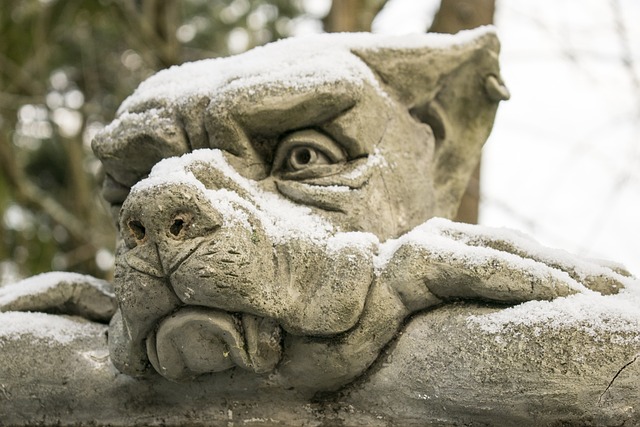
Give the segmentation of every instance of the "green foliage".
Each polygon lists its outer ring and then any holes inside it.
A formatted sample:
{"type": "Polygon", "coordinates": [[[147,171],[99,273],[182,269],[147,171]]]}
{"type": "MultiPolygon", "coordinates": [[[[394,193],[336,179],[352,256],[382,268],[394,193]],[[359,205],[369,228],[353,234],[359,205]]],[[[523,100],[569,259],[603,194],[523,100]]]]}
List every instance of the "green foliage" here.
{"type": "Polygon", "coordinates": [[[23,276],[53,269],[71,270],[109,278],[115,242],[115,230],[99,199],[100,165],[91,152],[90,143],[93,134],[112,119],[119,104],[144,79],[159,69],[189,60],[228,55],[289,35],[297,18],[303,14],[300,0],[169,0],[3,0],[0,16],[0,284],[3,280],[3,267],[16,267],[23,276]]]}

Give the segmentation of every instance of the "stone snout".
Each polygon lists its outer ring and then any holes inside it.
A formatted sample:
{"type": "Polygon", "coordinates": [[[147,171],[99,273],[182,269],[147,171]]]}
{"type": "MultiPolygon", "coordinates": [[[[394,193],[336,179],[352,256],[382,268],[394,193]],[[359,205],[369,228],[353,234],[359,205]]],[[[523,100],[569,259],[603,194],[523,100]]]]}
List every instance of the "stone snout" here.
{"type": "MultiPolygon", "coordinates": [[[[198,200],[198,193],[186,185],[168,185],[164,188],[134,192],[124,205],[121,225],[121,234],[126,245],[129,249],[123,257],[130,267],[148,275],[158,277],[169,276],[177,270],[181,264],[204,240],[207,236],[211,236],[222,226],[222,216],[212,208],[205,211],[200,207],[205,204],[198,200]]],[[[187,293],[180,299],[188,299],[187,293]]]]}
{"type": "MultiPolygon", "coordinates": [[[[173,380],[182,380],[206,373],[217,372],[237,366],[260,373],[272,370],[280,359],[281,336],[280,329],[265,304],[257,304],[245,296],[255,293],[256,280],[239,280],[240,276],[251,277],[251,258],[255,259],[256,247],[265,238],[258,238],[256,231],[239,230],[217,211],[199,190],[189,185],[172,183],[133,192],[123,206],[120,225],[121,233],[126,249],[120,256],[116,284],[123,322],[132,341],[130,345],[142,349],[152,366],[162,375],[173,380]],[[230,233],[236,236],[230,240],[230,233]]],[[[270,270],[265,263],[259,273],[270,270]]]]}
{"type": "MultiPolygon", "coordinates": [[[[345,236],[328,228],[321,232],[300,222],[300,212],[308,216],[308,211],[271,192],[264,191],[254,182],[228,172],[224,177],[219,170],[226,168],[213,162],[221,152],[212,151],[212,163],[197,163],[196,179],[190,173],[196,169],[190,162],[186,167],[190,181],[159,181],[154,175],[134,188],[122,206],[119,223],[122,242],[116,261],[115,290],[120,308],[110,327],[110,351],[113,362],[120,371],[132,375],[147,375],[149,365],[169,380],[184,380],[237,367],[257,373],[276,373],[284,384],[309,384],[312,390],[336,388],[354,379],[372,362],[383,343],[377,343],[365,363],[362,356],[351,352],[350,347],[363,347],[360,340],[344,339],[359,327],[373,279],[374,236],[366,233],[345,236]],[[311,356],[319,356],[318,363],[308,364],[311,356]],[[345,357],[355,359],[353,364],[345,363],[345,357]],[[329,378],[334,370],[337,378],[329,378]]],[[[182,158],[188,163],[189,155],[182,158]]]]}

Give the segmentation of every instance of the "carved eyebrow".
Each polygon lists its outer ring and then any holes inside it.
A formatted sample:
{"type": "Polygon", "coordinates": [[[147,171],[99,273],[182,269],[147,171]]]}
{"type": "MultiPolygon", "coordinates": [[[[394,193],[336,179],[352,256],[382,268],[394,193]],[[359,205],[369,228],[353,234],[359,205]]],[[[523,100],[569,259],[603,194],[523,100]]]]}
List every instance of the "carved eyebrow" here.
{"type": "MultiPolygon", "coordinates": [[[[276,138],[289,131],[311,127],[323,129],[323,125],[329,123],[342,115],[358,103],[361,97],[362,88],[350,82],[339,82],[339,84],[321,85],[297,92],[290,89],[270,91],[263,96],[243,97],[230,97],[221,102],[213,103],[208,107],[206,125],[210,137],[216,147],[224,149],[234,154],[247,156],[255,150],[250,144],[254,137],[269,138],[276,138]]],[[[356,147],[347,147],[346,151],[361,151],[356,147]]],[[[344,141],[345,145],[352,145],[353,141],[344,141]]]]}
{"type": "Polygon", "coordinates": [[[261,99],[259,104],[250,104],[237,116],[242,126],[246,128],[248,132],[269,136],[279,134],[285,131],[303,127],[318,126],[339,116],[356,104],[359,99],[359,94],[348,91],[322,92],[316,90],[291,95],[267,97],[261,99]]]}

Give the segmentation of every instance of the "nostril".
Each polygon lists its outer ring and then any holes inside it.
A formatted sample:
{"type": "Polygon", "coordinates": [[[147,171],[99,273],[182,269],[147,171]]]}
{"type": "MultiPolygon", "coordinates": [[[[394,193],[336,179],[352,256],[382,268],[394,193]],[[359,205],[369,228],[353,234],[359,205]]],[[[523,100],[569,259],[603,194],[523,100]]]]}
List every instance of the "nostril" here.
{"type": "Polygon", "coordinates": [[[180,239],[184,237],[187,231],[191,225],[193,221],[193,214],[186,212],[182,212],[176,214],[173,218],[168,230],[169,232],[169,236],[175,238],[180,239]]]}
{"type": "Polygon", "coordinates": [[[132,235],[137,241],[141,241],[144,240],[146,234],[146,230],[144,226],[140,221],[136,220],[129,220],[128,225],[129,229],[132,235]]]}
{"type": "Polygon", "coordinates": [[[181,232],[185,224],[183,219],[181,218],[176,218],[170,227],[170,232],[172,235],[177,237],[181,232]]]}

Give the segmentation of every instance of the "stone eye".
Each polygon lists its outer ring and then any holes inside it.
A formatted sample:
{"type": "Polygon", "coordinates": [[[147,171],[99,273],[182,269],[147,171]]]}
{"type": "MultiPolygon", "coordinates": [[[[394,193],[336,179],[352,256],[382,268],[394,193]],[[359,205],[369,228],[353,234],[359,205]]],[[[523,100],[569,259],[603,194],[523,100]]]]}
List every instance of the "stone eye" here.
{"type": "Polygon", "coordinates": [[[285,178],[305,178],[309,175],[316,176],[325,174],[333,165],[346,163],[347,157],[342,147],[334,140],[321,132],[313,130],[304,130],[288,134],[279,144],[274,157],[274,172],[285,178]]]}
{"type": "Polygon", "coordinates": [[[298,146],[290,149],[287,159],[287,165],[291,171],[296,171],[312,166],[322,164],[330,164],[332,163],[328,157],[317,149],[310,146],[298,146]]]}

